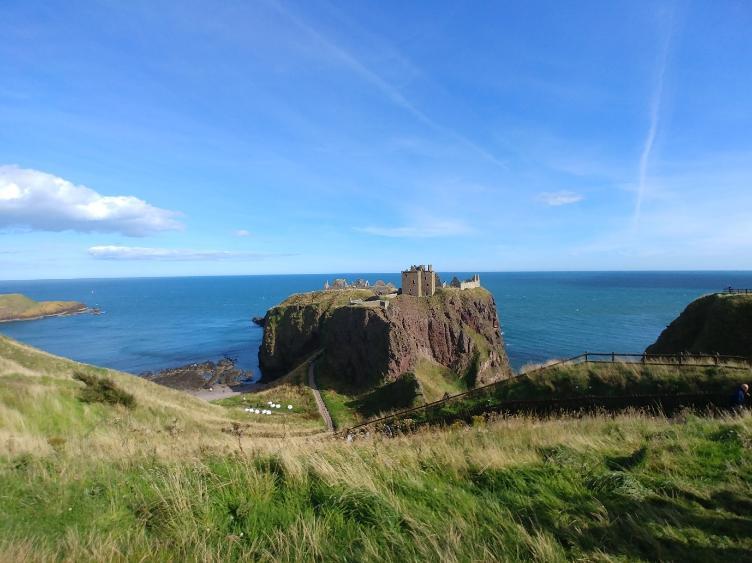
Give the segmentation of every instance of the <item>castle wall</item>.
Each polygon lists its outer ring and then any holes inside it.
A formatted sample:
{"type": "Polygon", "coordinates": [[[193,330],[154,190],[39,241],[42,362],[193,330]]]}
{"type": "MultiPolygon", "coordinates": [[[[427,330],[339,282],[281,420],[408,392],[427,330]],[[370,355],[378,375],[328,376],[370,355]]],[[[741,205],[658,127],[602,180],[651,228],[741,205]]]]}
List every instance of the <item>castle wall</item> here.
{"type": "Polygon", "coordinates": [[[475,274],[471,279],[460,282],[459,286],[461,290],[477,288],[481,287],[479,274],[475,274]]]}
{"type": "Polygon", "coordinates": [[[402,293],[408,295],[418,297],[422,296],[422,279],[419,271],[404,271],[402,274],[402,293]]]}
{"type": "Polygon", "coordinates": [[[421,279],[421,288],[423,296],[431,296],[435,294],[436,288],[436,279],[435,272],[429,270],[419,272],[421,279]]]}

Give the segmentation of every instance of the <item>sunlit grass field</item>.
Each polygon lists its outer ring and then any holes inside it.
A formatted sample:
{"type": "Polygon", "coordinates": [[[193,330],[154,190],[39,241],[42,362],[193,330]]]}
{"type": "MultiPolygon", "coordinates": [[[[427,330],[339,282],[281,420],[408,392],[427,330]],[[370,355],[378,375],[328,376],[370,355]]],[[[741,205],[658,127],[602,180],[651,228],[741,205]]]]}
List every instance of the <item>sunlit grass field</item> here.
{"type": "Polygon", "coordinates": [[[669,419],[637,413],[545,419],[515,417],[426,429],[389,439],[376,435],[350,442],[313,435],[285,437],[282,426],[273,437],[269,423],[249,424],[239,408],[213,405],[133,377],[56,358],[5,339],[0,339],[0,561],[414,561],[553,561],[576,560],[599,561],[746,561],[752,551],[752,416],[706,416],[688,413],[669,419]],[[77,369],[108,378],[137,399],[135,407],[80,402],[81,384],[71,378],[77,369]],[[234,422],[245,425],[240,436],[226,431],[234,422]]]}

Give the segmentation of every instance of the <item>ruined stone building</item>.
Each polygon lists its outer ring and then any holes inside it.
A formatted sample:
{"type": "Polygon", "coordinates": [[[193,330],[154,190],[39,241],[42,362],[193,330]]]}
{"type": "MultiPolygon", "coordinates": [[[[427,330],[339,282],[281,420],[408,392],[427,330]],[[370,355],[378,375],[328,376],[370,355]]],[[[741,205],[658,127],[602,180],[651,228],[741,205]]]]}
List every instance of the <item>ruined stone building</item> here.
{"type": "Polygon", "coordinates": [[[418,297],[431,296],[435,294],[437,287],[440,287],[438,276],[433,270],[430,264],[427,267],[423,265],[414,265],[409,269],[402,272],[402,294],[418,297]]]}
{"type": "Polygon", "coordinates": [[[462,290],[476,288],[480,287],[480,278],[478,274],[476,274],[469,279],[461,281],[455,276],[452,280],[449,286],[454,288],[458,288],[462,290]]]}

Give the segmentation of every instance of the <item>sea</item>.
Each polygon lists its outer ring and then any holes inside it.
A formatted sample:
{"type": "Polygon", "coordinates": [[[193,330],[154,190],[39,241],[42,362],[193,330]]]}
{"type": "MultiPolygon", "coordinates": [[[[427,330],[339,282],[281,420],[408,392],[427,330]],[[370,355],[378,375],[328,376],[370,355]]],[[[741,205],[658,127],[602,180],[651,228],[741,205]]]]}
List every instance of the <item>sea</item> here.
{"type": "MultiPolygon", "coordinates": [[[[88,314],[0,324],[0,333],[58,355],[135,374],[231,356],[255,378],[260,376],[257,356],[263,330],[250,321],[293,293],[317,290],[337,278],[379,280],[400,284],[399,273],[356,273],[352,274],[100,279],[0,281],[0,293],[22,293],[36,300],[76,300],[101,309],[102,315],[88,314]]],[[[641,353],[694,298],[729,287],[752,288],[752,272],[702,272],[480,272],[481,284],[494,295],[509,358],[515,370],[527,364],[589,352],[641,353]]],[[[464,280],[474,272],[441,272],[442,279],[448,281],[455,275],[464,280]]]]}

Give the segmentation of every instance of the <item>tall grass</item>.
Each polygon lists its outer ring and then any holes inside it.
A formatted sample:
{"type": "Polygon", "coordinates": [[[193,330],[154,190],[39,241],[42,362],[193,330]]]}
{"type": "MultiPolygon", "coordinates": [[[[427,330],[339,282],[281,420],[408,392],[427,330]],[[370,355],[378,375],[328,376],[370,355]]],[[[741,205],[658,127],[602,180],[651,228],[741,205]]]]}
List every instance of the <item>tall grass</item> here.
{"type": "Polygon", "coordinates": [[[634,414],[607,420],[591,417],[544,422],[519,418],[386,440],[376,439],[355,443],[270,440],[249,451],[193,453],[181,459],[137,454],[117,459],[92,460],[64,449],[53,455],[4,457],[0,466],[3,490],[0,500],[0,560],[261,560],[405,561],[536,560],[747,560],[752,546],[749,530],[751,524],[752,418],[704,419],[689,415],[673,421],[634,414]]]}
{"type": "Polygon", "coordinates": [[[351,443],[315,436],[269,437],[276,429],[255,424],[234,411],[129,376],[65,361],[0,337],[0,561],[449,561],[666,560],[679,561],[750,560],[752,519],[752,416],[705,418],[688,413],[669,419],[633,413],[610,417],[586,416],[546,420],[516,417],[429,429],[389,439],[376,434],[351,443]],[[99,377],[105,375],[136,398],[135,408],[77,400],[83,385],[71,376],[81,370],[99,377]]]}

